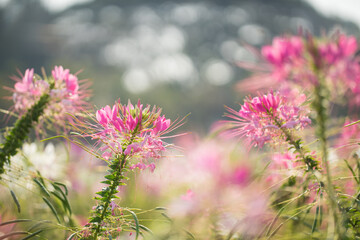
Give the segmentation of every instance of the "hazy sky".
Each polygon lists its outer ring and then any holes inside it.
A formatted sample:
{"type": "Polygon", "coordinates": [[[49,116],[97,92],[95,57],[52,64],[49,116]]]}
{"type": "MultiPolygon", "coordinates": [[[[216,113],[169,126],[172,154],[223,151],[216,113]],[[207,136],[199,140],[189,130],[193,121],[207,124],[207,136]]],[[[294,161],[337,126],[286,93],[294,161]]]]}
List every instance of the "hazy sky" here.
{"type": "Polygon", "coordinates": [[[314,6],[316,9],[322,13],[327,16],[334,16],[355,22],[360,28],[360,16],[359,12],[360,6],[360,0],[341,0],[343,1],[335,0],[304,0],[314,6]]]}
{"type": "MultiPolygon", "coordinates": [[[[354,22],[360,26],[360,16],[359,12],[360,6],[360,0],[341,0],[343,1],[335,0],[304,0],[312,5],[321,12],[327,16],[333,16],[342,18],[346,20],[349,20],[354,22]]],[[[95,0],[41,0],[44,4],[49,10],[54,12],[61,11],[73,5],[80,3],[89,2],[95,0]]],[[[0,6],[2,6],[12,0],[0,0],[0,6]]]]}

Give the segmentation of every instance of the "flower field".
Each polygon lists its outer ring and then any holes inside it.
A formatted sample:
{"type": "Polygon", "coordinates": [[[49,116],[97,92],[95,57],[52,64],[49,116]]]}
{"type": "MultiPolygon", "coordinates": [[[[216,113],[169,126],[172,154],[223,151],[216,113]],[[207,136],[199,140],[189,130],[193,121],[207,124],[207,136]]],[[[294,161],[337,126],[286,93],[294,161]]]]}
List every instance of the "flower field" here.
{"type": "Polygon", "coordinates": [[[14,86],[3,86],[8,92],[7,99],[14,104],[9,110],[3,110],[4,121],[15,120],[2,131],[0,139],[0,239],[82,239],[87,240],[136,239],[173,240],[182,239],[227,240],[268,239],[360,239],[360,122],[358,112],[360,108],[360,63],[357,38],[339,32],[318,37],[303,33],[275,37],[270,44],[259,48],[247,46],[258,58],[258,62],[237,62],[238,66],[251,72],[249,76],[236,84],[235,90],[248,95],[234,108],[225,105],[222,120],[214,122],[210,131],[204,136],[196,132],[186,132],[181,129],[189,120],[189,115],[170,120],[160,106],[151,106],[139,100],[135,103],[121,97],[115,102],[99,107],[91,105],[91,81],[81,78],[81,73],[59,66],[37,73],[31,68],[12,76],[14,86]]]}

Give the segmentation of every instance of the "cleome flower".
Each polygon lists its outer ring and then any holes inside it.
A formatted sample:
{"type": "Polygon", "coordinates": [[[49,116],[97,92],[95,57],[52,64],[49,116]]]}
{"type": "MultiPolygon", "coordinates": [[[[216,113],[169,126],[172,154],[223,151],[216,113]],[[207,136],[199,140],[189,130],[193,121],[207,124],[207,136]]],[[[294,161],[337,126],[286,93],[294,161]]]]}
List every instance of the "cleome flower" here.
{"type": "Polygon", "coordinates": [[[277,92],[270,92],[267,94],[252,98],[248,97],[238,112],[228,107],[227,106],[228,113],[224,116],[231,118],[232,120],[223,121],[228,129],[226,132],[233,136],[238,136],[247,138],[251,146],[263,147],[266,142],[286,141],[287,135],[291,129],[300,129],[311,123],[311,120],[307,117],[308,109],[302,105],[306,100],[306,96],[304,94],[292,95],[284,95],[277,92]]]}
{"type": "Polygon", "coordinates": [[[148,159],[156,159],[160,158],[162,153],[168,145],[164,144],[162,135],[171,132],[176,126],[171,126],[171,121],[161,114],[161,109],[155,106],[151,109],[149,105],[143,106],[139,101],[134,107],[129,100],[128,105],[122,105],[119,100],[111,107],[108,105],[96,111],[95,123],[93,127],[93,131],[90,135],[91,138],[97,140],[99,154],[106,160],[115,158],[122,154],[133,160],[130,170],[135,168],[142,169],[149,168],[153,171],[155,167],[154,163],[147,162],[148,159]]]}
{"type": "Polygon", "coordinates": [[[345,97],[353,105],[360,105],[360,69],[358,57],[356,53],[358,46],[356,37],[338,33],[328,37],[298,36],[289,36],[275,37],[270,45],[262,46],[261,54],[265,64],[263,68],[249,67],[249,64],[239,63],[239,66],[253,70],[255,74],[246,80],[241,82],[238,86],[240,90],[249,89],[258,89],[276,85],[282,87],[285,85],[294,85],[302,88],[308,91],[317,86],[320,81],[324,82],[329,90],[330,96],[332,101],[341,101],[345,97]]]}
{"type": "Polygon", "coordinates": [[[88,103],[84,100],[89,97],[86,84],[80,85],[80,82],[75,74],[71,74],[69,69],[65,69],[61,66],[55,66],[51,76],[43,78],[34,73],[34,69],[27,69],[24,75],[21,74],[21,77],[12,77],[16,82],[13,89],[8,89],[13,92],[12,99],[14,102],[14,106],[12,110],[22,116],[35,104],[40,100],[41,96],[48,94],[50,97],[38,124],[37,129],[38,131],[46,123],[52,122],[48,126],[54,125],[58,128],[65,128],[66,124],[66,121],[71,121],[72,119],[71,115],[75,115],[88,107],[88,103]]]}

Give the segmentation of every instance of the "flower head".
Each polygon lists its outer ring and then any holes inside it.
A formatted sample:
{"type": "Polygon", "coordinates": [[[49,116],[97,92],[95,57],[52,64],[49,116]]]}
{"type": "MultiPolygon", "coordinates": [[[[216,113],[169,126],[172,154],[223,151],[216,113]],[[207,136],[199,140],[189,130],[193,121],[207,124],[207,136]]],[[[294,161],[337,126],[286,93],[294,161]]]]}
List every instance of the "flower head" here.
{"type": "Polygon", "coordinates": [[[25,114],[35,103],[37,103],[42,95],[47,94],[51,97],[39,121],[41,126],[36,128],[39,130],[43,123],[50,121],[54,126],[65,128],[66,123],[65,122],[72,119],[69,115],[75,115],[87,108],[88,105],[85,100],[89,95],[84,85],[80,86],[80,83],[76,75],[71,74],[69,69],[65,69],[61,66],[55,66],[52,72],[52,76],[43,78],[34,73],[34,69],[27,69],[22,77],[12,77],[16,81],[14,89],[10,89],[13,93],[12,98],[14,102],[14,111],[21,115],[25,114]]]}
{"type": "Polygon", "coordinates": [[[250,68],[248,64],[240,64],[240,66],[254,70],[256,75],[251,77],[247,80],[240,82],[238,87],[243,90],[246,88],[250,89],[267,87],[277,85],[281,87],[285,84],[299,87],[307,91],[318,85],[320,77],[330,90],[331,100],[338,101],[349,95],[349,101],[353,104],[360,105],[360,68],[356,54],[357,46],[357,39],[353,36],[348,36],[339,33],[329,37],[323,37],[319,38],[311,36],[291,36],[275,37],[270,45],[262,46],[261,54],[267,66],[259,71],[259,67],[254,67],[250,68]]]}
{"type": "Polygon", "coordinates": [[[263,147],[264,144],[271,141],[286,139],[285,133],[291,129],[296,129],[303,128],[311,122],[307,115],[308,111],[306,107],[301,105],[306,99],[305,95],[301,94],[296,97],[295,96],[291,97],[276,93],[271,92],[261,96],[246,99],[238,112],[230,108],[227,108],[229,112],[225,115],[233,120],[223,121],[229,128],[230,135],[243,137],[247,137],[252,145],[263,147]]]}
{"type": "Polygon", "coordinates": [[[135,106],[129,101],[127,105],[120,104],[120,100],[111,107],[107,105],[96,112],[95,117],[95,123],[93,127],[93,132],[89,135],[94,139],[96,139],[99,146],[99,150],[102,157],[107,160],[123,154],[137,160],[129,167],[132,169],[137,168],[142,169],[149,168],[154,171],[154,164],[145,160],[160,158],[167,145],[163,141],[162,135],[167,133],[173,130],[175,126],[171,126],[171,121],[161,114],[161,109],[154,106],[152,109],[149,105],[145,106],[138,102],[135,106]]]}

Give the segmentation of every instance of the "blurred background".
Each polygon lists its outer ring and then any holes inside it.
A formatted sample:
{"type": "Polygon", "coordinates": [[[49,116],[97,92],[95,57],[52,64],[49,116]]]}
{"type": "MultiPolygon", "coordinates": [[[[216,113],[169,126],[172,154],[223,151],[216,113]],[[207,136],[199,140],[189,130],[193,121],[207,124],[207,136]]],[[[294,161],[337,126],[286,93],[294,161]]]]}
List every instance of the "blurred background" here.
{"type": "MultiPolygon", "coordinates": [[[[154,104],[163,108],[167,116],[173,118],[191,113],[183,130],[194,131],[205,135],[212,123],[222,117],[225,105],[235,107],[237,102],[241,100],[245,93],[239,93],[235,87],[236,83],[246,76],[247,72],[236,65],[238,61],[257,62],[259,58],[247,49],[251,45],[258,49],[265,44],[269,44],[274,36],[289,33],[296,34],[301,28],[316,35],[332,32],[339,28],[349,34],[359,36],[360,16],[356,11],[360,8],[360,2],[356,0],[344,0],[340,2],[336,0],[241,0],[183,1],[134,0],[130,1],[100,0],[0,0],[0,85],[12,87],[14,83],[8,76],[16,74],[16,68],[23,72],[28,68],[34,68],[38,74],[43,66],[50,75],[53,65],[62,65],[74,72],[82,70],[79,79],[90,79],[93,83],[94,96],[91,101],[97,108],[112,103],[120,97],[124,103],[129,97],[133,102],[140,98],[143,103],[154,104]]],[[[13,103],[0,99],[0,108],[7,109],[13,103]]],[[[1,88],[0,97],[9,96],[9,92],[1,88]]],[[[1,127],[5,126],[5,122],[1,121],[1,127]]]]}

